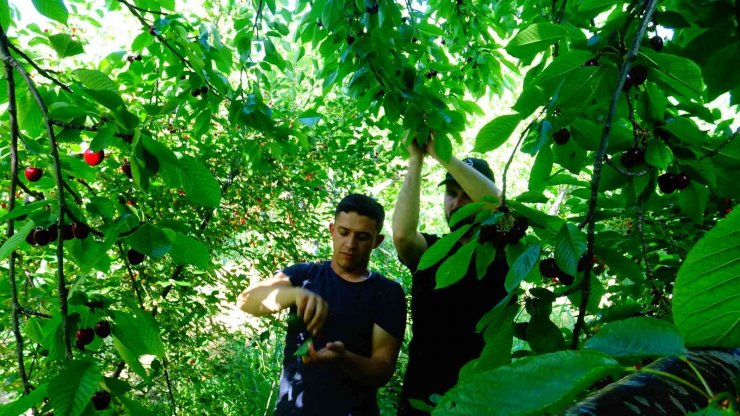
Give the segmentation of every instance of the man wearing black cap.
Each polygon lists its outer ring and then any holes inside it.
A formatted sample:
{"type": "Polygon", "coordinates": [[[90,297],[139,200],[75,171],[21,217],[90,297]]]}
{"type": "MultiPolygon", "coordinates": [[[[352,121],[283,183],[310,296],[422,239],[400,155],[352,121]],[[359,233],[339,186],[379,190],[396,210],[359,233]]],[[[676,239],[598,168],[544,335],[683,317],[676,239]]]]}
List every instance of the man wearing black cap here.
{"type": "MultiPolygon", "coordinates": [[[[504,256],[498,254],[482,279],[478,279],[474,260],[470,265],[465,276],[456,283],[441,289],[435,289],[437,267],[445,261],[441,259],[436,266],[422,270],[416,270],[420,260],[425,251],[442,237],[418,232],[420,204],[421,174],[425,154],[438,161],[447,171],[446,179],[440,184],[445,186],[444,213],[448,222],[455,211],[467,204],[487,196],[499,197],[500,193],[494,182],[494,174],[485,160],[473,158],[458,159],[452,156],[448,162],[440,159],[434,149],[434,143],[431,139],[424,150],[411,144],[408,170],[393,214],[393,240],[400,259],[412,272],[411,306],[412,336],[409,346],[409,357],[398,412],[399,416],[430,414],[412,406],[410,400],[416,400],[430,404],[430,396],[443,394],[457,383],[459,370],[468,362],[479,357],[484,344],[482,336],[475,331],[477,321],[505,296],[504,281],[508,269],[504,256]]],[[[465,234],[447,256],[454,254],[471,236],[465,234]]]]}

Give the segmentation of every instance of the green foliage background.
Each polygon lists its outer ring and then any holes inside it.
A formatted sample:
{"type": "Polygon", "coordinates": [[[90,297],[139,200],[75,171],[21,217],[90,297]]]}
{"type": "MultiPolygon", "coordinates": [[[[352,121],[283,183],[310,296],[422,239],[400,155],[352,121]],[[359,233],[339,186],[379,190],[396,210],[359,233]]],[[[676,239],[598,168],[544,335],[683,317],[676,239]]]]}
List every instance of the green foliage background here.
{"type": "MultiPolygon", "coordinates": [[[[686,347],[740,347],[740,316],[735,307],[740,289],[740,214],[731,210],[739,196],[740,144],[737,140],[740,68],[738,6],[730,0],[708,1],[531,0],[394,2],[389,0],[240,1],[68,0],[0,1],[4,71],[0,89],[1,217],[7,232],[0,253],[5,278],[0,283],[2,378],[1,415],[16,415],[33,408],[63,416],[96,413],[89,399],[96,390],[112,392],[111,414],[268,414],[274,406],[284,327],[280,317],[252,321],[232,311],[236,293],[286,264],[328,257],[327,226],[335,202],[350,191],[374,194],[390,213],[403,175],[405,149],[413,137],[422,145],[433,131],[438,152],[445,157],[473,153],[490,160],[512,216],[527,217],[530,227],[524,240],[506,245],[485,243],[485,233],[508,231],[513,219],[483,203],[477,208],[471,243],[440,270],[464,270],[470,261],[485,266],[496,250],[505,250],[511,268],[506,284],[518,301],[495,308],[478,324],[488,343],[481,357],[464,368],[458,385],[438,401],[434,414],[538,414],[560,411],[594,389],[594,382],[647,358],[682,354],[686,347]],[[74,346],[76,331],[104,319],[112,323],[113,333],[80,349],[74,346]],[[574,281],[543,279],[538,264],[551,257],[574,281]],[[658,190],[661,174],[688,175],[686,188],[669,193],[658,190]],[[93,230],[87,238],[63,239],[64,225],[84,222],[93,230]],[[27,235],[54,228],[52,244],[30,244],[27,235]],[[86,149],[106,152],[102,164],[90,167],[81,156],[86,149]],[[646,69],[647,81],[622,89],[628,77],[634,83],[636,65],[646,69]],[[31,166],[43,169],[42,179],[32,183],[20,172],[31,166]],[[637,147],[645,160],[629,165],[621,155],[637,147]],[[571,140],[559,146],[552,136],[566,128],[571,140]],[[137,266],[127,254],[132,248],[147,257],[137,266]],[[120,169],[130,165],[131,179],[120,169]],[[657,35],[666,45],[653,46],[657,35]]],[[[445,233],[437,184],[444,172],[428,166],[421,215],[427,231],[445,233]]],[[[373,256],[373,267],[409,286],[408,273],[400,266],[390,243],[384,243],[373,256]]],[[[393,414],[405,361],[404,347],[397,375],[381,393],[382,412],[393,414]]],[[[433,265],[448,251],[440,247],[424,260],[433,265]]],[[[450,271],[437,277],[447,285],[460,277],[450,271]]]]}

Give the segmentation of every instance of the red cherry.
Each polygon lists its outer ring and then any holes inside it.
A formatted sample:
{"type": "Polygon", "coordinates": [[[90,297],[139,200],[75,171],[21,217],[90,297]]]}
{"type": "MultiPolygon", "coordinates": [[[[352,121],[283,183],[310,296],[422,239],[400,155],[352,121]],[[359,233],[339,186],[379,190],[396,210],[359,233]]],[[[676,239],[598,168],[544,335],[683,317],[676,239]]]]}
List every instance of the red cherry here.
{"type": "Polygon", "coordinates": [[[97,152],[92,151],[91,149],[87,149],[84,153],[84,159],[87,164],[91,166],[95,166],[101,163],[105,156],[104,149],[97,152]]]}
{"type": "Polygon", "coordinates": [[[110,335],[111,331],[111,326],[109,321],[105,320],[100,320],[95,326],[95,331],[96,335],[102,338],[108,337],[110,335]]]}
{"type": "Polygon", "coordinates": [[[96,410],[104,410],[108,408],[110,404],[111,398],[111,394],[104,390],[95,392],[91,399],[91,400],[96,410]]]}
{"type": "Polygon", "coordinates": [[[130,264],[135,265],[137,265],[143,262],[145,258],[145,255],[133,249],[130,249],[127,253],[127,257],[130,264]]]}
{"type": "Polygon", "coordinates": [[[92,328],[83,328],[76,331],[76,339],[80,345],[84,346],[91,343],[94,339],[95,333],[92,328]]]}
{"type": "Polygon", "coordinates": [[[73,224],[72,225],[72,231],[75,238],[80,239],[84,239],[88,236],[90,232],[90,228],[87,224],[81,223],[75,223],[73,224]]]}
{"type": "Polygon", "coordinates": [[[35,167],[27,167],[24,172],[26,178],[31,182],[36,182],[41,179],[42,175],[43,175],[43,171],[41,168],[35,167]]]}

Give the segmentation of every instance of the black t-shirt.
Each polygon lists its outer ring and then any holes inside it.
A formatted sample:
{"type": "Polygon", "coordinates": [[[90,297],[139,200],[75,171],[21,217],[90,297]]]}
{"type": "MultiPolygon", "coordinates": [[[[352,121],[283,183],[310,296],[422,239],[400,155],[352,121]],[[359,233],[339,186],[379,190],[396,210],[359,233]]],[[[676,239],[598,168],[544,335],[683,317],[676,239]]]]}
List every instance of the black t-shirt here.
{"type": "MultiPolygon", "coordinates": [[[[498,303],[506,294],[504,283],[508,268],[505,256],[499,251],[482,279],[478,279],[474,260],[470,265],[464,277],[453,285],[435,290],[437,269],[444,259],[435,266],[424,270],[413,272],[411,296],[412,338],[409,347],[409,359],[402,392],[399,414],[424,414],[409,408],[407,400],[411,398],[427,401],[431,394],[443,394],[457,382],[459,370],[469,361],[479,357],[484,345],[482,335],[475,332],[476,326],[481,317],[498,303]]],[[[439,236],[423,234],[429,248],[438,240],[439,236]]],[[[455,253],[462,245],[458,242],[446,258],[455,253]]]]}
{"type": "MultiPolygon", "coordinates": [[[[342,341],[347,350],[359,355],[370,357],[372,350],[372,328],[377,324],[400,341],[403,340],[406,321],[405,297],[401,285],[373,272],[365,281],[355,283],[344,280],[333,271],[329,261],[322,263],[307,263],[294,265],[283,270],[290,278],[291,285],[303,287],[321,296],[329,305],[328,317],[319,335],[313,338],[314,347],[318,350],[324,347],[327,342],[342,341]]],[[[351,378],[349,374],[334,364],[322,363],[303,364],[301,358],[293,355],[309,335],[302,323],[288,325],[278,401],[274,415],[301,415],[344,416],[375,415],[379,413],[376,396],[377,388],[360,384],[351,378]]],[[[289,312],[295,314],[295,305],[289,312]]]]}

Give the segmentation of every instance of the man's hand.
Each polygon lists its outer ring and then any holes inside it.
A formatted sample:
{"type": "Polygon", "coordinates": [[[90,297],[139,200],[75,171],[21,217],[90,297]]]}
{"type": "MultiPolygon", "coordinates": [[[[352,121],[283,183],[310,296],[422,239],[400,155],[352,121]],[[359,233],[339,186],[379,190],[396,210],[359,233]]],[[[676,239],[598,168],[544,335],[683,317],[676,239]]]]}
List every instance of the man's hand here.
{"type": "Polygon", "coordinates": [[[296,291],[295,302],[297,310],[297,315],[302,318],[308,329],[313,335],[316,335],[325,322],[328,312],[328,305],[326,301],[317,294],[306,289],[301,288],[296,291]]]}
{"type": "Polygon", "coordinates": [[[333,342],[328,342],[325,347],[317,351],[314,347],[312,343],[309,346],[307,355],[303,356],[303,363],[306,364],[316,362],[332,362],[341,359],[347,352],[344,344],[340,341],[335,341],[333,342]]]}

